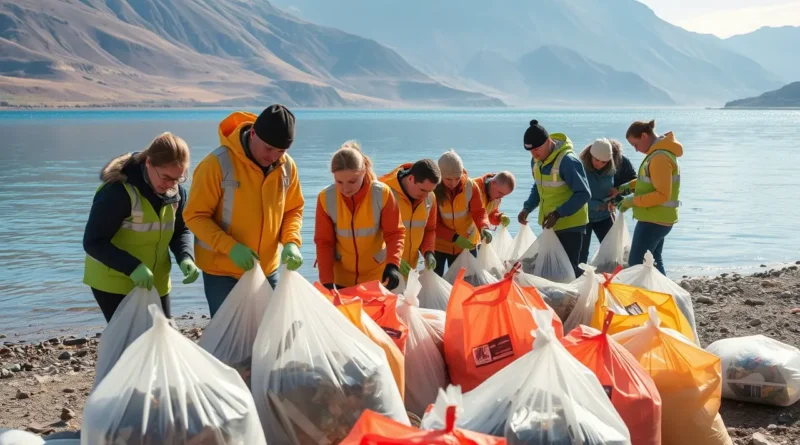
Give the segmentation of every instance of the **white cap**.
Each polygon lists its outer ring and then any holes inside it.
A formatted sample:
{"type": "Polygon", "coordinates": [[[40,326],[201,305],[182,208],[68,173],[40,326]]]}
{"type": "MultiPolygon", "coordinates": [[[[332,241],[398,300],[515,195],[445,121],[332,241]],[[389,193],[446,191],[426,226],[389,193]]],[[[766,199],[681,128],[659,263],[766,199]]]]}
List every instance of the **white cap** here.
{"type": "Polygon", "coordinates": [[[592,156],[596,159],[600,161],[607,162],[612,159],[612,146],[610,141],[606,138],[602,138],[595,141],[590,148],[590,152],[592,156]]]}

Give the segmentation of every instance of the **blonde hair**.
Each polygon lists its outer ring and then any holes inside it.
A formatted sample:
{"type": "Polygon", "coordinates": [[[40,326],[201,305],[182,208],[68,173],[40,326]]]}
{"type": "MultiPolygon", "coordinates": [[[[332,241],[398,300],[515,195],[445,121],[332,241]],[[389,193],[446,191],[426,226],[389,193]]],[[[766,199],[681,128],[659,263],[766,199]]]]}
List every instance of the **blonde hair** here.
{"type": "Polygon", "coordinates": [[[370,182],[374,180],[376,176],[373,170],[372,163],[369,157],[363,154],[360,143],[355,140],[348,140],[333,154],[331,161],[331,173],[348,170],[361,171],[366,171],[366,176],[370,182]]]}
{"type": "Polygon", "coordinates": [[[155,138],[146,149],[136,154],[135,161],[142,163],[149,159],[151,165],[158,167],[170,165],[177,165],[186,168],[189,166],[190,154],[188,144],[181,138],[169,132],[165,132],[155,138]]]}
{"type": "Polygon", "coordinates": [[[508,186],[512,192],[515,188],[515,183],[516,185],[515,176],[511,172],[507,171],[503,171],[496,174],[493,179],[495,181],[499,184],[508,186]]]}

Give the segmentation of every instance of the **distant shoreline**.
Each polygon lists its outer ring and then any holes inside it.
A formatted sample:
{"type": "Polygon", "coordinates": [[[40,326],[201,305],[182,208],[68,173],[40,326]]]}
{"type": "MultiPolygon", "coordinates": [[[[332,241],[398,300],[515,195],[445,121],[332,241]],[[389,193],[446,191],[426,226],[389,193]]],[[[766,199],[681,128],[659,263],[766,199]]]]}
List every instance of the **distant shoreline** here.
{"type": "Polygon", "coordinates": [[[705,109],[712,110],[743,110],[747,111],[760,110],[768,110],[789,111],[793,111],[800,110],[800,107],[725,107],[717,108],[709,107],[705,109]]]}

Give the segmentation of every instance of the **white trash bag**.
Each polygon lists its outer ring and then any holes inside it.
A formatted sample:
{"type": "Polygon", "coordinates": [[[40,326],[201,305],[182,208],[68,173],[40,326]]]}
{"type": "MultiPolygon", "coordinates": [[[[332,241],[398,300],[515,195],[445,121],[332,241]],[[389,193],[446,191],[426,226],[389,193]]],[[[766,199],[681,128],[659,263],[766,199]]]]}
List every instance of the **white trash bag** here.
{"type": "Polygon", "coordinates": [[[222,362],[238,371],[246,385],[250,387],[252,360],[252,350],[256,335],[268,301],[272,296],[273,290],[266,278],[259,264],[257,262],[254,267],[243,274],[203,332],[203,335],[198,345],[213,355],[222,362]]]}
{"type": "Polygon", "coordinates": [[[654,257],[650,251],[646,251],[644,258],[644,263],[630,267],[619,272],[614,279],[614,281],[629,285],[638,287],[657,292],[669,294],[673,296],[680,310],[686,318],[694,334],[694,339],[696,344],[700,344],[699,338],[696,327],[696,323],[691,294],[676,283],[661,273],[655,266],[654,257]]]}
{"type": "Polygon", "coordinates": [[[521,225],[519,230],[513,241],[512,246],[509,252],[507,260],[511,262],[515,262],[521,258],[524,254],[536,240],[536,236],[528,224],[521,225]]]}
{"type": "Polygon", "coordinates": [[[495,233],[494,239],[491,243],[497,255],[501,261],[507,261],[511,259],[510,257],[514,246],[514,240],[507,227],[501,225],[495,233]]]}
{"type": "Polygon", "coordinates": [[[491,275],[499,280],[504,279],[506,268],[503,262],[494,250],[494,243],[487,243],[484,241],[480,244],[477,256],[478,265],[482,269],[490,273],[491,275]]]}
{"type": "Polygon", "coordinates": [[[341,314],[337,308],[299,273],[282,267],[279,282],[265,312],[254,346],[252,388],[257,409],[269,445],[338,443],[345,438],[364,410],[369,409],[406,425],[411,425],[384,351],[341,314]]]}
{"type": "MultiPolygon", "coordinates": [[[[580,296],[579,288],[571,283],[569,284],[558,283],[533,275],[520,271],[515,275],[514,279],[520,286],[527,287],[535,287],[544,300],[546,304],[554,310],[561,321],[566,320],[573,310],[580,296]]],[[[570,332],[565,330],[564,332],[570,332]]]]}
{"type": "Polygon", "coordinates": [[[164,316],[159,294],[155,287],[148,291],[147,289],[136,287],[123,299],[102,334],[98,346],[97,355],[96,374],[93,386],[93,391],[114,366],[130,344],[152,327],[153,319],[148,307],[154,304],[160,313],[164,316]]]}
{"type": "MultiPolygon", "coordinates": [[[[594,267],[581,263],[578,267],[584,270],[584,274],[579,278],[571,283],[578,289],[579,297],[570,315],[563,321],[564,333],[570,332],[580,325],[590,326],[595,309],[599,296],[599,291],[606,291],[601,285],[604,281],[601,275],[596,274],[594,267]]],[[[628,312],[619,306],[614,306],[615,301],[612,297],[608,302],[613,308],[614,312],[626,314],[628,312]]]]}
{"type": "Polygon", "coordinates": [[[41,437],[26,431],[3,428],[0,428],[0,445],[41,445],[46,443],[41,437]]]}
{"type": "Polygon", "coordinates": [[[419,305],[420,308],[441,310],[446,311],[452,289],[452,285],[443,278],[438,275],[432,270],[425,269],[419,276],[419,281],[421,285],[421,289],[418,295],[419,305]]]}
{"type": "Polygon", "coordinates": [[[793,405],[800,399],[800,352],[797,348],[762,335],[725,339],[714,342],[705,349],[721,358],[723,384],[722,389],[722,397],[733,400],[786,407],[793,405]]]}
{"type": "Polygon", "coordinates": [[[461,268],[465,268],[464,281],[473,286],[482,286],[500,281],[487,271],[481,268],[476,257],[474,257],[468,250],[464,250],[457,257],[453,263],[449,265],[448,269],[443,277],[450,285],[454,284],[459,274],[461,268]]]}
{"type": "Polygon", "coordinates": [[[150,305],[154,325],[130,345],[113,368],[86,401],[81,432],[81,445],[151,445],[159,444],[182,445],[204,444],[211,445],[265,445],[266,441],[256,413],[253,398],[236,371],[222,363],[172,327],[158,305],[150,305]]]}
{"type": "Polygon", "coordinates": [[[405,294],[398,299],[397,316],[408,328],[408,334],[405,355],[405,405],[407,410],[418,416],[422,416],[429,405],[434,402],[439,389],[447,387],[448,377],[445,361],[442,354],[443,344],[443,335],[434,328],[431,323],[420,310],[416,296],[421,288],[416,270],[409,273],[409,283],[405,294]]]}
{"type": "Polygon", "coordinates": [[[628,264],[628,259],[632,243],[632,239],[628,230],[624,216],[621,210],[615,220],[611,228],[601,243],[598,249],[590,260],[589,265],[595,267],[598,274],[615,272],[618,267],[626,268],[628,264]]]}
{"type": "Polygon", "coordinates": [[[569,258],[556,234],[552,229],[545,229],[540,236],[522,256],[519,260],[522,264],[522,270],[526,273],[535,275],[555,282],[564,283],[568,283],[576,279],[575,274],[569,258]]]}

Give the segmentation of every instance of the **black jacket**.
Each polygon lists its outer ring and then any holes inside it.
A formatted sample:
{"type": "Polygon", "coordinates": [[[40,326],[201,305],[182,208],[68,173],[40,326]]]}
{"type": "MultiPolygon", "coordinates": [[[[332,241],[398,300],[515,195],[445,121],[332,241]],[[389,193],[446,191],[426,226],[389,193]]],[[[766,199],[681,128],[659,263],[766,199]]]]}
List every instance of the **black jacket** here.
{"type": "Polygon", "coordinates": [[[614,187],[617,188],[621,185],[626,183],[632,180],[637,178],[637,173],[629,159],[622,155],[620,161],[616,163],[617,168],[614,179],[614,187]]]}
{"type": "MultiPolygon", "coordinates": [[[[86,253],[111,268],[129,276],[141,262],[128,252],[113,245],[111,241],[121,226],[124,219],[130,216],[131,208],[130,198],[122,183],[123,180],[136,187],[158,213],[166,200],[155,193],[145,179],[145,166],[134,159],[129,153],[114,159],[102,169],[100,176],[101,181],[110,181],[94,197],[83,240],[83,246],[86,253]]],[[[177,210],[174,231],[169,247],[178,262],[188,258],[193,259],[193,238],[183,219],[183,211],[187,197],[186,189],[179,185],[178,195],[174,199],[179,199],[179,206],[177,210]]]]}

